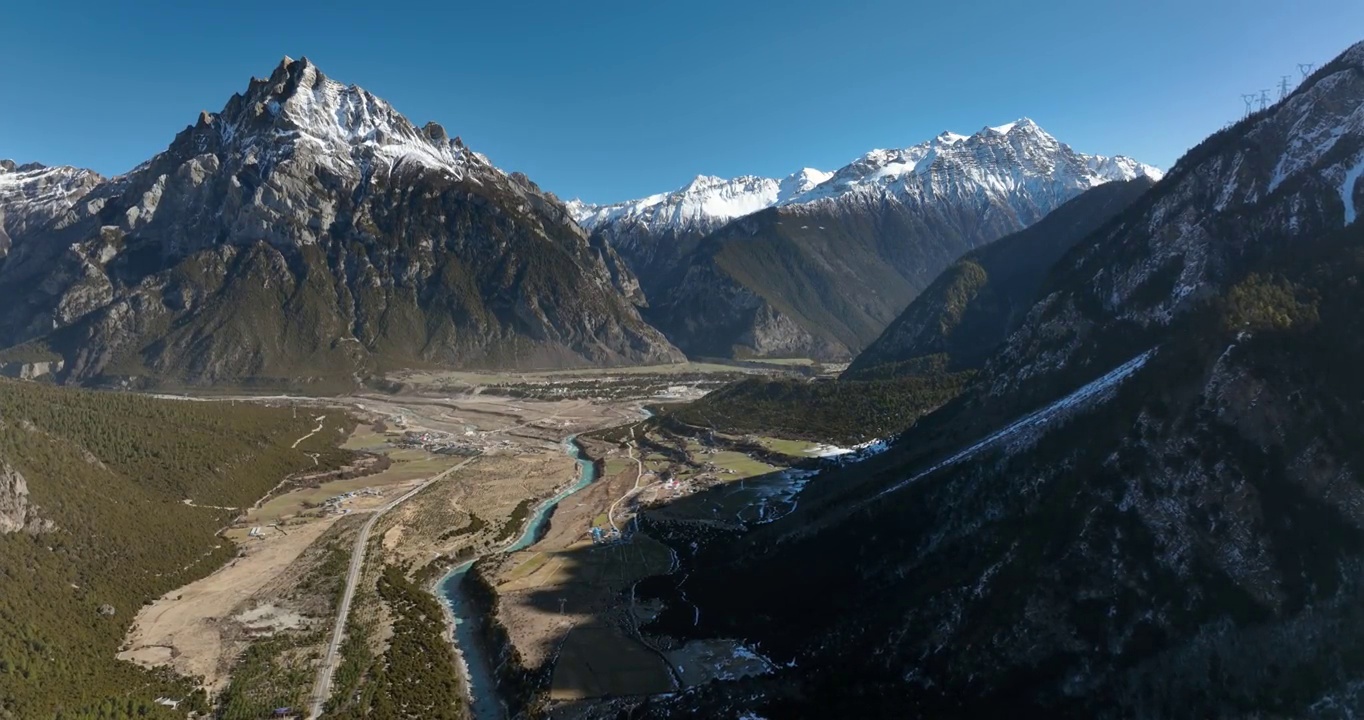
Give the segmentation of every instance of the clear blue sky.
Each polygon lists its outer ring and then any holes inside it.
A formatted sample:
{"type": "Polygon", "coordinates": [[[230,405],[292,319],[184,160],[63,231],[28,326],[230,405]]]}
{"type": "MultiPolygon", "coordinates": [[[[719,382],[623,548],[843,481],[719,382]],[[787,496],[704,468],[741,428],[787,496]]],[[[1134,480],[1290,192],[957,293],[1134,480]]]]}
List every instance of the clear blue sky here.
{"type": "Polygon", "coordinates": [[[84,166],[117,175],[159,151],[203,109],[217,110],[254,75],[267,76],[283,55],[308,56],[330,76],[383,96],[418,124],[435,119],[506,170],[519,170],[564,197],[608,202],[675,188],[696,174],[781,176],[806,165],[831,170],[872,148],[907,146],[947,129],[967,133],[1026,115],[1080,151],[1127,154],[1167,168],[1184,150],[1242,111],[1240,93],[1273,87],[1300,62],[1323,63],[1364,35],[1364,3],[1359,0],[1075,0],[984,2],[885,0],[688,0],[418,3],[402,2],[135,2],[75,1],[11,3],[2,14],[6,61],[0,67],[0,157],[84,166]]]}

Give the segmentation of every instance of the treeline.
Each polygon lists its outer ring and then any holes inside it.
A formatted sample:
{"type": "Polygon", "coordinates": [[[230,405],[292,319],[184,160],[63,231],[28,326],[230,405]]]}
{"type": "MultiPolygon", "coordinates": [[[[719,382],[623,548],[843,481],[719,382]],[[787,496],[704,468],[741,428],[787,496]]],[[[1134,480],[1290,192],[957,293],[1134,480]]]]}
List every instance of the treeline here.
{"type": "MultiPolygon", "coordinates": [[[[0,380],[0,471],[11,470],[23,476],[28,487],[28,515],[39,519],[23,531],[0,535],[0,719],[184,718],[185,704],[177,712],[153,702],[158,697],[192,700],[193,682],[114,659],[138,608],[168,591],[209,574],[233,555],[233,546],[214,535],[236,512],[184,505],[185,498],[202,505],[248,506],[288,474],[314,468],[307,454],[333,445],[348,422],[342,415],[329,416],[324,431],[293,449],[291,444],[317,426],[312,417],[294,417],[291,410],[244,403],[161,400],[134,394],[87,391],[0,380]]],[[[320,457],[325,464],[345,457],[333,450],[320,457]]]]}

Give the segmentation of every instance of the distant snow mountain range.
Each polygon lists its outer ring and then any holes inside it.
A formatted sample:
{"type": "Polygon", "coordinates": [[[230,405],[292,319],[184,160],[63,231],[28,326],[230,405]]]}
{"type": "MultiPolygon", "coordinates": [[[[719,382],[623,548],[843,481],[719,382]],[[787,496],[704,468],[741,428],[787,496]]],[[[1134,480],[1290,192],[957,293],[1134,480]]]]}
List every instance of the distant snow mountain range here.
{"type": "MultiPolygon", "coordinates": [[[[894,196],[932,198],[966,194],[996,195],[1004,199],[1054,195],[1060,192],[1079,192],[1106,182],[1144,177],[1159,181],[1163,171],[1127,157],[1081,154],[1055,139],[1027,117],[1003,125],[983,128],[971,136],[946,131],[927,141],[902,149],[876,149],[832,173],[807,167],[782,179],[747,176],[727,179],[701,174],[680,189],[619,203],[591,204],[574,199],[566,204],[576,221],[589,231],[621,224],[643,226],[656,233],[710,230],[729,221],[774,206],[799,205],[848,197],[894,196]]],[[[1018,207],[1022,214],[1031,215],[1033,208],[1018,207]]]]}
{"type": "Polygon", "coordinates": [[[604,205],[587,204],[575,199],[566,204],[580,225],[589,230],[624,221],[636,222],[654,229],[670,228],[674,230],[706,230],[728,221],[772,206],[796,201],[817,186],[833,177],[833,173],[805,168],[780,180],[755,176],[745,176],[729,179],[700,174],[685,186],[675,191],[657,194],[636,200],[604,205]]]}
{"type": "Polygon", "coordinates": [[[867,345],[937,274],[964,253],[1029,226],[1083,192],[1109,182],[1161,178],[1161,170],[1130,158],[1079,153],[1049,134],[1028,118],[966,134],[947,132],[908,148],[872,150],[832,173],[808,168],[781,179],[746,176],[729,180],[703,175],[675,191],[601,206],[571,200],[566,207],[582,227],[614,248],[637,275],[649,307],[644,314],[675,343],[692,356],[803,356],[846,359],[867,345]]]}

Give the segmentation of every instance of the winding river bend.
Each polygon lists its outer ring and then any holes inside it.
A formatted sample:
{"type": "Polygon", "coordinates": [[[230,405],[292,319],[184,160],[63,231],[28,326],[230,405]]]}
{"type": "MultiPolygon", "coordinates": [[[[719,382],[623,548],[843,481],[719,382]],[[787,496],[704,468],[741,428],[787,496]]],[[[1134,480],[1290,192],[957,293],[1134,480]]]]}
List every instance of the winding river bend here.
{"type": "MultiPolygon", "coordinates": [[[[440,598],[453,615],[454,639],[465,666],[474,720],[505,720],[505,708],[497,693],[493,666],[477,632],[477,623],[470,622],[475,614],[463,585],[464,579],[476,559],[456,565],[438,584],[440,598]]],[[[564,450],[578,462],[578,481],[540,504],[532,515],[521,535],[501,552],[514,552],[532,545],[543,536],[548,518],[553,509],[566,498],[597,480],[596,465],[584,457],[574,435],[563,441],[564,450]]]]}

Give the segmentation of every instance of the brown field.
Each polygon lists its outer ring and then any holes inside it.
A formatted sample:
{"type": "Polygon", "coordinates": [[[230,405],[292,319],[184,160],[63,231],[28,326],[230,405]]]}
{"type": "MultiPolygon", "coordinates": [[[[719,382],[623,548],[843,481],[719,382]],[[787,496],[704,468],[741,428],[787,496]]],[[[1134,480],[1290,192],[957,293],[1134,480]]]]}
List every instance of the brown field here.
{"type": "Polygon", "coordinates": [[[242,647],[225,639],[225,632],[231,630],[233,616],[241,614],[247,605],[265,602],[271,585],[277,585],[284,576],[298,574],[295,564],[304,552],[342,517],[331,516],[290,528],[288,534],[273,532],[262,539],[253,539],[242,546],[238,557],[209,576],[166,594],[149,605],[143,606],[136,617],[119,658],[147,666],[168,666],[176,672],[189,677],[202,676],[210,692],[220,691],[226,684],[231,665],[242,647]]]}
{"type": "MultiPolygon", "coordinates": [[[[364,477],[325,482],[314,488],[305,486],[271,498],[243,514],[222,536],[240,547],[238,557],[209,576],[167,594],[141,609],[118,657],[147,666],[166,666],[189,677],[203,676],[211,692],[224,688],[231,663],[244,646],[224,639],[233,626],[231,619],[246,606],[268,602],[269,592],[299,573],[295,564],[338,520],[358,519],[424,480],[456,464],[463,458],[431,454],[416,450],[394,451],[392,465],[380,473],[364,477]],[[341,504],[350,514],[329,513],[314,507],[333,495],[373,487],[382,496],[357,496],[341,504]],[[262,537],[249,537],[252,527],[260,528],[262,537]]],[[[370,433],[363,425],[355,434],[370,433]]]]}
{"type": "Polygon", "coordinates": [[[396,457],[389,468],[377,474],[363,477],[325,482],[314,488],[306,486],[272,498],[251,510],[223,535],[238,543],[249,540],[248,532],[251,527],[266,528],[273,523],[283,524],[292,535],[295,527],[334,515],[327,513],[319,507],[329,498],[344,493],[371,488],[381,493],[378,497],[358,495],[343,502],[340,507],[353,513],[373,510],[418,484],[423,480],[458,464],[463,458],[452,456],[438,456],[422,453],[419,459],[403,459],[396,457]]]}

